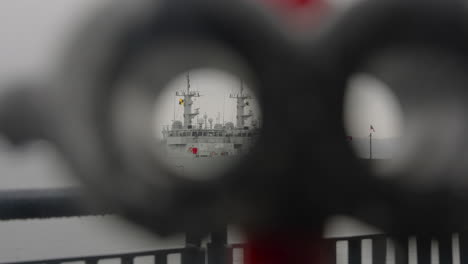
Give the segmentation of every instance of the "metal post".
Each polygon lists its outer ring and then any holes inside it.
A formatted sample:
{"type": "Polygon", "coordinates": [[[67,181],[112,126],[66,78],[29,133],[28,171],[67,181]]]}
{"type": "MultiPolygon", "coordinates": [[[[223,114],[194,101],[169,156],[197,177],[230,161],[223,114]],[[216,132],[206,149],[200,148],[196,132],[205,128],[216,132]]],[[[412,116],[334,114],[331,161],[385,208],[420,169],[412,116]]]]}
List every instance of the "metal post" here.
{"type": "Polygon", "coordinates": [[[336,240],[330,239],[328,240],[324,240],[323,243],[325,245],[323,255],[321,258],[322,259],[328,261],[328,263],[332,264],[336,264],[337,263],[336,256],[337,247],[336,246],[336,240]]]}
{"type": "Polygon", "coordinates": [[[99,260],[100,259],[94,258],[90,259],[87,259],[85,260],[85,264],[97,264],[99,260]]]}
{"type": "Polygon", "coordinates": [[[385,237],[380,237],[372,239],[372,263],[375,264],[384,264],[386,263],[387,243],[387,238],[385,237]]]}
{"type": "Polygon", "coordinates": [[[395,254],[395,264],[408,264],[408,246],[409,248],[408,241],[408,237],[404,236],[400,237],[396,237],[394,240],[395,254]]]}
{"type": "Polygon", "coordinates": [[[418,236],[416,241],[417,245],[417,262],[420,263],[431,263],[431,252],[432,238],[427,236],[418,236]]]}
{"type": "Polygon", "coordinates": [[[361,252],[361,243],[362,243],[361,239],[351,239],[349,240],[348,241],[348,263],[351,264],[361,264],[361,257],[362,259],[361,252]]]}
{"type": "Polygon", "coordinates": [[[452,250],[452,234],[446,234],[437,237],[439,248],[439,263],[442,264],[451,264],[453,263],[452,250]]]}
{"type": "Polygon", "coordinates": [[[167,257],[166,253],[158,253],[154,256],[155,258],[155,263],[158,264],[167,264],[167,257]]]}
{"type": "Polygon", "coordinates": [[[228,264],[232,262],[232,254],[228,254],[228,250],[226,246],[227,244],[227,227],[225,227],[211,234],[211,243],[208,244],[208,264],[228,264]]]}
{"type": "Polygon", "coordinates": [[[182,254],[182,264],[203,264],[205,261],[205,256],[203,250],[202,251],[201,246],[202,236],[199,234],[191,233],[187,233],[186,236],[186,246],[182,254]]]}
{"type": "Polygon", "coordinates": [[[464,231],[465,232],[460,232],[458,236],[459,246],[460,263],[463,264],[468,264],[468,232],[464,231]]]}
{"type": "Polygon", "coordinates": [[[133,264],[134,260],[134,257],[130,256],[125,256],[127,257],[122,257],[121,260],[121,264],[133,264]]]}
{"type": "Polygon", "coordinates": [[[372,159],[372,133],[370,133],[369,138],[369,159],[372,159]]]}

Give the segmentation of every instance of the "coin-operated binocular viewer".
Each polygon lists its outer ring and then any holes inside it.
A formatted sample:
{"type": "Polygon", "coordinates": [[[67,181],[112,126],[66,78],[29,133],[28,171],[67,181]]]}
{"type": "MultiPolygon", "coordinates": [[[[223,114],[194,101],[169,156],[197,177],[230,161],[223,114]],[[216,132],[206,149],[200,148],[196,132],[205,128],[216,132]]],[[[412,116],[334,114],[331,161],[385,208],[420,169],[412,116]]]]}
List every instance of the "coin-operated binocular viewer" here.
{"type": "Polygon", "coordinates": [[[468,6],[462,1],[366,1],[356,4],[344,12],[322,11],[320,19],[300,27],[281,16],[266,2],[246,1],[180,0],[160,1],[139,0],[112,4],[99,12],[76,36],[56,74],[42,89],[16,89],[4,97],[0,106],[0,129],[15,143],[44,138],[56,145],[97,204],[163,235],[186,231],[202,234],[233,224],[241,226],[255,241],[268,247],[267,239],[275,237],[308,246],[306,237],[320,237],[325,220],[334,215],[350,215],[390,233],[432,233],[453,231],[465,227],[468,186],[466,155],[468,60],[468,6]],[[358,158],[352,144],[344,139],[349,135],[345,124],[359,122],[345,119],[349,80],[359,74],[367,74],[385,84],[398,100],[402,115],[400,147],[384,170],[374,162],[358,158]]]}

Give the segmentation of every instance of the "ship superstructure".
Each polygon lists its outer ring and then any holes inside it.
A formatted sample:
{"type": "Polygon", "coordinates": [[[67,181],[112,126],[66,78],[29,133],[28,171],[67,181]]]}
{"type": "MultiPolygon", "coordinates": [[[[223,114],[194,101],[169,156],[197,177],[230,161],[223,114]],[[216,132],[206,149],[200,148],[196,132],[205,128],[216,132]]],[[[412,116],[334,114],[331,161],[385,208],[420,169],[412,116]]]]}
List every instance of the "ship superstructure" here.
{"type": "Polygon", "coordinates": [[[200,109],[196,109],[192,113],[192,109],[194,101],[193,98],[200,97],[200,92],[191,90],[190,75],[187,73],[187,85],[185,90],[176,92],[176,96],[179,97],[179,104],[183,106],[184,110],[183,115],[183,123],[177,119],[172,122],[172,126],[163,128],[163,144],[165,147],[165,155],[177,161],[181,161],[187,158],[193,159],[216,158],[223,158],[237,156],[248,152],[259,133],[259,124],[258,120],[254,119],[252,109],[246,114],[246,109],[251,103],[252,96],[246,93],[242,81],[240,87],[240,92],[236,94],[230,94],[229,98],[237,100],[236,117],[236,126],[232,122],[220,123],[219,113],[215,124],[213,124],[213,118],[208,118],[207,114],[193,122],[195,118],[200,115],[200,109]],[[251,121],[249,125],[246,124],[249,119],[251,121]]]}

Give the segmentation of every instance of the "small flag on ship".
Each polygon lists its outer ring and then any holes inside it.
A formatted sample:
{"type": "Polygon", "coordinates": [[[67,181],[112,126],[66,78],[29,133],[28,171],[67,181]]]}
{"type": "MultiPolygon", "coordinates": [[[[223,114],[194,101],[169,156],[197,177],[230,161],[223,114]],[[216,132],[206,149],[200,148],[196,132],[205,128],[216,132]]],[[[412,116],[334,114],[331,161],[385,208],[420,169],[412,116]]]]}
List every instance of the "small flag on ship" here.
{"type": "Polygon", "coordinates": [[[375,133],[376,132],[373,126],[371,124],[370,126],[370,130],[375,133]]]}
{"type": "Polygon", "coordinates": [[[183,105],[184,104],[184,100],[183,99],[179,99],[179,105],[183,105]]]}

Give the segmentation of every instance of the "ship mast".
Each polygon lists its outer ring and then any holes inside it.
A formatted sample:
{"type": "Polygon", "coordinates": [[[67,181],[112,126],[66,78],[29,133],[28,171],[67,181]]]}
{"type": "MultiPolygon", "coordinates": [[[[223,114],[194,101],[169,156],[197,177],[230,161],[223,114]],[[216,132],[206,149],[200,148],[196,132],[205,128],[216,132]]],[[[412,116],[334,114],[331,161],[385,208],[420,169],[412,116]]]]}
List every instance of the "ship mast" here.
{"type": "Polygon", "coordinates": [[[176,96],[182,96],[184,100],[180,103],[184,105],[184,115],[183,113],[184,120],[184,124],[183,124],[185,129],[192,128],[192,119],[199,114],[198,108],[194,111],[196,112],[192,112],[192,108],[193,102],[192,98],[195,97],[200,97],[200,95],[198,91],[192,91],[190,90],[191,86],[190,81],[190,73],[187,73],[187,86],[186,90],[182,91],[178,91],[176,92],[176,96]]]}
{"type": "Polygon", "coordinates": [[[235,94],[235,95],[231,94],[230,97],[237,100],[237,106],[236,123],[236,127],[240,129],[244,127],[245,120],[250,117],[251,117],[253,113],[245,114],[245,107],[249,104],[244,100],[251,99],[251,95],[244,94],[244,88],[242,79],[241,81],[241,89],[239,94],[235,94]]]}

